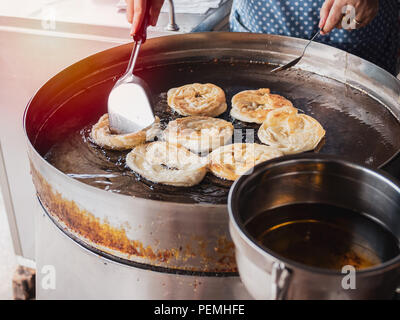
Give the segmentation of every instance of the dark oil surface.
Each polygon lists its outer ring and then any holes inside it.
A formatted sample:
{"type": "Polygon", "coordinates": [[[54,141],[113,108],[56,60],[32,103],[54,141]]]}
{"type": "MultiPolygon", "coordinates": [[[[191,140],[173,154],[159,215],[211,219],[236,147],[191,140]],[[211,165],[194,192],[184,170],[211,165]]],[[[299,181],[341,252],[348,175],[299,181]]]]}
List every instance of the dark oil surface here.
{"type": "MultiPolygon", "coordinates": [[[[167,91],[171,88],[194,82],[206,83],[211,82],[221,87],[226,93],[228,110],[219,117],[233,123],[235,129],[242,129],[241,136],[243,142],[258,142],[257,131],[259,125],[246,123],[232,119],[229,114],[233,95],[243,90],[266,87],[292,101],[295,107],[317,119],[326,130],[326,137],[317,148],[317,152],[346,156],[354,160],[377,166],[389,159],[400,147],[400,125],[390,112],[372,98],[344,84],[307,72],[292,70],[271,74],[272,67],[266,64],[215,60],[207,62],[172,64],[147,68],[136,72],[150,85],[155,105],[155,112],[160,118],[163,126],[180,116],[171,111],[167,104],[167,91]]],[[[111,151],[100,148],[92,143],[88,137],[90,128],[107,109],[107,97],[118,76],[107,79],[103,78],[95,85],[74,95],[52,114],[35,141],[35,145],[50,163],[63,172],[80,181],[105,190],[143,198],[186,203],[199,203],[226,204],[229,190],[232,183],[218,178],[209,173],[199,185],[188,188],[167,186],[153,183],[136,175],[125,166],[126,152],[111,151]]]]}
{"type": "Polygon", "coordinates": [[[310,266],[326,269],[341,270],[343,266],[350,265],[359,270],[375,266],[400,254],[399,244],[396,238],[384,227],[363,215],[350,210],[323,204],[295,204],[277,208],[261,214],[250,222],[247,227],[262,246],[287,259],[310,266]]]}

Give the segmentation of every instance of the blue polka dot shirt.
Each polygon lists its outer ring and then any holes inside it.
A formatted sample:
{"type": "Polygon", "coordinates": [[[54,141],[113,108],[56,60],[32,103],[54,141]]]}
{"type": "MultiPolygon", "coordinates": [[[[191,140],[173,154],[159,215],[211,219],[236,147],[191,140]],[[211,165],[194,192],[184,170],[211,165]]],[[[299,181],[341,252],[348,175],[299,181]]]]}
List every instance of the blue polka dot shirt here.
{"type": "MultiPolygon", "coordinates": [[[[234,0],[230,20],[230,30],[234,32],[247,32],[276,34],[308,39],[318,30],[319,16],[320,9],[324,1],[318,0],[234,0]]],[[[318,37],[317,41],[333,46],[368,60],[395,75],[396,69],[396,64],[399,47],[399,5],[398,0],[380,0],[378,14],[366,27],[349,31],[342,29],[335,29],[327,35],[318,37]]]]}

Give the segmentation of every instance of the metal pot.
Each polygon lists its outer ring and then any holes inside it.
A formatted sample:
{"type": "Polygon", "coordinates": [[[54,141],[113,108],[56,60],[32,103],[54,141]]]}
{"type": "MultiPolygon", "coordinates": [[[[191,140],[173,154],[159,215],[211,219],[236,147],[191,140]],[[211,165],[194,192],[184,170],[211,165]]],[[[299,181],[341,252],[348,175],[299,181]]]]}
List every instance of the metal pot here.
{"type": "MultiPolygon", "coordinates": [[[[48,81],[34,96],[27,107],[24,120],[32,175],[39,199],[50,218],[70,238],[94,253],[132,267],[149,271],[149,277],[156,278],[160,275],[171,275],[171,283],[181,276],[192,277],[196,285],[179,287],[177,298],[243,298],[248,296],[241,287],[234,255],[234,246],[229,234],[226,203],[183,203],[142,197],[108,192],[73,179],[46,161],[44,156],[52,144],[65,138],[71,130],[79,129],[106,112],[108,94],[118,76],[124,72],[132,47],[128,44],[104,51],[80,61],[64,70],[48,81]]],[[[353,128],[360,128],[363,141],[355,147],[349,144],[329,147],[330,139],[322,151],[339,153],[357,151],[356,156],[377,166],[388,164],[396,157],[400,148],[396,133],[400,133],[398,100],[400,84],[392,75],[368,62],[334,48],[315,43],[298,66],[301,70],[292,70],[279,75],[269,74],[269,64],[285,63],[301,53],[306,40],[269,35],[230,33],[196,33],[151,39],[142,47],[138,62],[138,71],[150,85],[156,99],[169,88],[191,82],[215,82],[226,90],[228,100],[235,92],[251,87],[261,87],[268,83],[273,90],[297,99],[296,104],[314,108],[308,112],[318,112],[325,118],[328,134],[335,132],[337,123],[344,123],[339,133],[345,142],[347,136],[354,136],[353,128]],[[383,140],[372,149],[369,141],[374,138],[383,140]],[[324,96],[319,89],[323,86],[324,96]],[[309,104],[307,98],[314,99],[309,104]]],[[[135,298],[152,298],[150,294],[138,292],[135,298]]]]}
{"type": "MultiPolygon", "coordinates": [[[[236,258],[241,279],[251,294],[258,299],[354,299],[393,298],[396,289],[400,284],[400,254],[376,266],[357,271],[355,275],[355,289],[344,288],[341,283],[346,274],[337,271],[313,267],[290,260],[263,246],[257,241],[255,232],[249,228],[249,221],[261,215],[265,215],[270,209],[297,203],[324,203],[365,213],[389,230],[397,239],[397,250],[400,243],[400,184],[382,171],[369,168],[332,156],[309,154],[302,154],[269,161],[256,166],[251,174],[240,177],[232,187],[229,195],[230,231],[236,247],[236,258]]],[[[381,239],[374,238],[372,242],[378,244],[381,239]]]]}

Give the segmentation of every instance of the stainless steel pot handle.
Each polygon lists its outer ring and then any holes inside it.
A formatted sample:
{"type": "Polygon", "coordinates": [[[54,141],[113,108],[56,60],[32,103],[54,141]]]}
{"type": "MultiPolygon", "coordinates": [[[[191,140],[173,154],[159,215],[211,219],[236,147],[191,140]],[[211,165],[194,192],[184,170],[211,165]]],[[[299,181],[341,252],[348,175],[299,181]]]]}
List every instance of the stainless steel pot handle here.
{"type": "Polygon", "coordinates": [[[286,295],[289,284],[291,277],[291,271],[281,262],[274,262],[272,266],[271,277],[271,299],[278,300],[282,300],[286,298],[286,295]]]}

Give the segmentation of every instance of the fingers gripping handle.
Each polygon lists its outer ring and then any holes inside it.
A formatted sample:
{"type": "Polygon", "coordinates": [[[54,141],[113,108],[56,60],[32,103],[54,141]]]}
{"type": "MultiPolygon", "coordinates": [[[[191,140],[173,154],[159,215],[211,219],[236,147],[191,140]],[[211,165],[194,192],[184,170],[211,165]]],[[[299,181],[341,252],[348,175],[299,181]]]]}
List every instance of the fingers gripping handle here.
{"type": "Polygon", "coordinates": [[[143,43],[146,41],[147,37],[147,30],[148,24],[150,20],[150,15],[151,1],[146,1],[146,5],[144,17],[143,18],[141,24],[136,33],[133,34],[133,40],[136,42],[142,41],[140,42],[143,43]]]}

